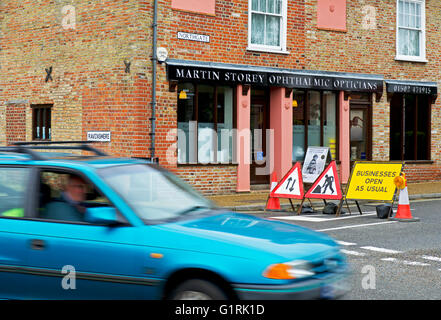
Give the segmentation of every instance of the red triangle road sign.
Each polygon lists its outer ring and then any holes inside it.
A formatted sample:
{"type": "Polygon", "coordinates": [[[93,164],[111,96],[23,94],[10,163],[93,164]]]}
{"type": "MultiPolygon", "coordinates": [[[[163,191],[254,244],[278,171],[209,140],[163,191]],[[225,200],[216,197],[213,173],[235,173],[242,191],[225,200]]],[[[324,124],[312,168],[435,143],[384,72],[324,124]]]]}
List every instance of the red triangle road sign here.
{"type": "Polygon", "coordinates": [[[288,172],[272,191],[269,197],[280,198],[303,199],[304,195],[303,183],[301,171],[301,167],[299,162],[296,163],[288,172]]]}
{"type": "Polygon", "coordinates": [[[328,166],[317,179],[307,193],[306,192],[305,198],[325,199],[332,200],[341,200],[343,196],[342,195],[341,187],[336,166],[336,162],[332,161],[328,166]]]}

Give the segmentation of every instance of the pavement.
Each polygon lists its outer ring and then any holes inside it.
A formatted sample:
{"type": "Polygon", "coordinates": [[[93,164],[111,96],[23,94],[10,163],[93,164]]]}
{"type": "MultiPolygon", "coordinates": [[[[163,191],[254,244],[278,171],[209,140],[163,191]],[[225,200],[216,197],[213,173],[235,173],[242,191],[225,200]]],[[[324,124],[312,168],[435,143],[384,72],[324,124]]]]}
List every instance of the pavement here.
{"type": "MultiPolygon", "coordinates": [[[[267,190],[262,190],[240,193],[207,196],[211,200],[219,206],[234,211],[265,211],[267,201],[269,193],[269,189],[267,190]]],[[[441,182],[429,182],[425,183],[408,183],[409,200],[424,199],[441,198],[441,182]]],[[[288,199],[280,199],[281,210],[292,210],[291,205],[288,199]]],[[[311,200],[313,207],[320,206],[324,204],[323,200],[311,200]]],[[[300,204],[301,200],[292,200],[295,207],[300,204]]],[[[348,200],[350,206],[354,202],[349,201],[348,200]]],[[[345,185],[341,186],[345,191],[345,185]]],[[[309,202],[305,200],[305,204],[309,204],[309,202]]]]}

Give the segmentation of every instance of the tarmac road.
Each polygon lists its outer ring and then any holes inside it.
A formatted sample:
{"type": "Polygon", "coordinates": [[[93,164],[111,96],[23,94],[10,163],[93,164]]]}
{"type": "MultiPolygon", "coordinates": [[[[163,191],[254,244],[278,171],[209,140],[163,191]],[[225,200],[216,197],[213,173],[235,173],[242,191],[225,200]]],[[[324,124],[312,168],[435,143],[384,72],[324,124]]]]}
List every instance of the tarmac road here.
{"type": "Polygon", "coordinates": [[[351,267],[352,272],[350,278],[351,291],[342,299],[355,300],[441,300],[441,199],[430,199],[432,200],[411,201],[411,208],[412,216],[421,219],[417,222],[400,222],[382,219],[378,219],[373,206],[362,206],[363,216],[351,209],[352,215],[346,214],[339,217],[318,213],[295,216],[292,212],[286,213],[275,212],[271,213],[256,212],[252,213],[259,216],[304,226],[320,232],[326,233],[339,241],[351,267]]]}

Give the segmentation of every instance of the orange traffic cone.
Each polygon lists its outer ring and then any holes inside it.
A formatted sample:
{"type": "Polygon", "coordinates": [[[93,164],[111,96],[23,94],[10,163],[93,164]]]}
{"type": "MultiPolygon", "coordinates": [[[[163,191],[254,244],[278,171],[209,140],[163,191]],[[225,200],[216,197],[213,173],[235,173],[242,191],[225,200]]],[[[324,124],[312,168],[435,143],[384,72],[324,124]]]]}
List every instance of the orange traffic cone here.
{"type": "Polygon", "coordinates": [[[397,177],[394,181],[398,188],[400,188],[399,197],[398,208],[395,216],[391,220],[406,222],[414,222],[420,220],[417,218],[413,218],[411,212],[408,194],[407,186],[407,182],[403,173],[403,176],[397,177]]]}
{"type": "Polygon", "coordinates": [[[278,184],[277,179],[277,177],[275,172],[273,172],[270,190],[270,194],[268,198],[267,203],[266,210],[272,211],[273,210],[281,210],[279,198],[271,197],[271,193],[277,185],[278,184]]]}

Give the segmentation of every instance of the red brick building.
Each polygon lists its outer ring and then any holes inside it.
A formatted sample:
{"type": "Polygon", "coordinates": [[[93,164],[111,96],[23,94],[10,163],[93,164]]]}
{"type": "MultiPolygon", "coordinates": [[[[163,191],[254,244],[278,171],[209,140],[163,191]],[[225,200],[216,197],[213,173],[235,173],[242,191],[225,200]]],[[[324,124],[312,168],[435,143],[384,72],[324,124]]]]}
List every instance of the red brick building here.
{"type": "Polygon", "coordinates": [[[173,0],[157,1],[157,46],[169,54],[164,62],[155,63],[157,70],[155,100],[153,96],[153,48],[154,0],[105,1],[65,0],[54,2],[22,3],[7,0],[0,3],[1,48],[0,53],[0,144],[21,140],[74,140],[101,139],[100,148],[117,155],[159,158],[160,164],[174,171],[205,193],[223,193],[251,190],[255,184],[268,184],[270,172],[275,171],[279,179],[295,161],[303,161],[308,146],[326,146],[338,161],[343,183],[347,180],[353,160],[406,161],[405,169],[411,181],[440,180],[441,143],[437,82],[441,79],[437,47],[441,34],[437,27],[441,4],[428,0],[349,1],[341,0],[191,0],[173,0]]]}

